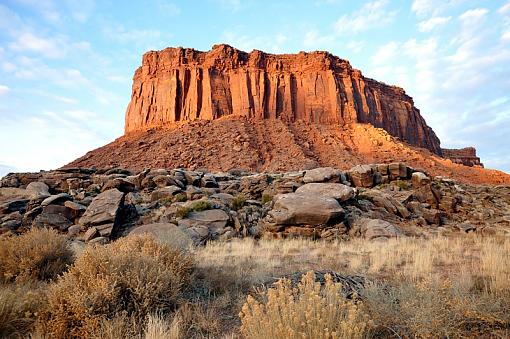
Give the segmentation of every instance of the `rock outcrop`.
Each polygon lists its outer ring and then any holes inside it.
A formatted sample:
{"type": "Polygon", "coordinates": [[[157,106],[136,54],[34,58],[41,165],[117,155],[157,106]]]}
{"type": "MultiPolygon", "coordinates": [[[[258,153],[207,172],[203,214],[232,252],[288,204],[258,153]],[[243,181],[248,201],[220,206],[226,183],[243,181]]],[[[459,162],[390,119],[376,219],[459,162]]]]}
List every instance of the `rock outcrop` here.
{"type": "Polygon", "coordinates": [[[268,119],[280,119],[287,122],[300,121],[343,126],[355,123],[369,123],[386,131],[410,144],[428,149],[434,153],[441,155],[440,141],[425,121],[409,96],[401,88],[389,85],[364,77],[359,70],[353,69],[347,61],[325,52],[274,55],[255,50],[248,54],[227,45],[215,45],[209,52],[203,52],[187,48],[167,48],[161,51],[151,51],[144,54],[141,67],[135,71],[131,100],[126,111],[125,128],[126,133],[166,126],[179,122],[198,120],[213,120],[228,116],[239,116],[257,120],[268,119]]]}
{"type": "Polygon", "coordinates": [[[460,149],[442,149],[442,153],[444,157],[451,160],[456,163],[461,164],[472,167],[477,166],[483,167],[483,165],[480,161],[480,159],[476,154],[476,150],[473,146],[460,149]]]}
{"type": "Polygon", "coordinates": [[[379,164],[365,164],[367,181],[360,181],[352,174],[358,171],[357,166],[345,171],[333,167],[280,173],[251,173],[239,170],[218,173],[180,169],[150,169],[134,172],[119,168],[46,171],[35,173],[12,173],[0,180],[0,237],[22,233],[34,227],[48,227],[65,233],[76,242],[103,244],[131,233],[150,233],[161,241],[183,248],[216,240],[227,240],[233,237],[306,237],[326,239],[347,239],[353,237],[382,240],[395,237],[472,232],[483,234],[495,233],[506,234],[510,231],[510,185],[493,186],[465,184],[417,170],[402,163],[379,164]],[[113,181],[123,183],[122,187],[130,187],[129,192],[125,193],[112,186],[113,181]],[[170,194],[153,194],[167,188],[170,194]],[[45,194],[33,195],[35,188],[45,194]]]}

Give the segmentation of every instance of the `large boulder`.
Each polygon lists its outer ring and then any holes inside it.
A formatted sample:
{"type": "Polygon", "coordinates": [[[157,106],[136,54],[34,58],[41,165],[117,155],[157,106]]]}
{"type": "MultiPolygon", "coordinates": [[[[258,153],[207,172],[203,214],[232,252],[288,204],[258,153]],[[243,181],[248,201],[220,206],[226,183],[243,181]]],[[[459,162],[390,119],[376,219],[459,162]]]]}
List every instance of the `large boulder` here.
{"type": "Polygon", "coordinates": [[[337,183],[308,183],[296,189],[295,193],[299,194],[308,195],[319,195],[321,196],[335,199],[341,202],[346,201],[354,197],[356,191],[351,187],[343,184],[337,183]]]}
{"type": "Polygon", "coordinates": [[[153,236],[158,241],[169,245],[174,248],[183,250],[189,248],[194,243],[189,234],[184,231],[178,227],[174,224],[170,223],[150,223],[152,224],[147,224],[137,227],[130,231],[130,235],[148,234],[153,236]]]}
{"type": "Polygon", "coordinates": [[[178,223],[179,227],[188,233],[195,244],[202,244],[208,240],[217,238],[224,232],[229,220],[229,217],[227,213],[220,209],[211,209],[213,210],[208,210],[196,212],[192,212],[187,215],[185,219],[181,219],[178,223]]]}
{"type": "Polygon", "coordinates": [[[403,236],[402,231],[392,224],[386,221],[378,219],[359,218],[351,228],[351,234],[360,236],[366,239],[372,240],[375,239],[381,239],[395,238],[403,236]]]}
{"type": "Polygon", "coordinates": [[[27,185],[26,189],[29,194],[30,194],[30,199],[34,200],[39,199],[46,198],[50,196],[49,189],[48,185],[47,185],[43,182],[32,182],[27,185]]]}
{"type": "Polygon", "coordinates": [[[36,216],[32,224],[35,227],[40,227],[38,228],[47,227],[57,229],[61,231],[65,231],[73,224],[72,220],[73,216],[72,212],[67,207],[59,205],[46,205],[40,214],[36,216]]]}
{"type": "Polygon", "coordinates": [[[412,175],[411,180],[413,187],[417,188],[428,185],[431,183],[431,179],[428,176],[421,172],[413,172],[412,175]]]}
{"type": "Polygon", "coordinates": [[[318,195],[309,195],[296,193],[280,194],[274,198],[274,207],[269,213],[277,225],[314,225],[334,223],[343,217],[344,211],[335,199],[318,195]]]}
{"type": "Polygon", "coordinates": [[[153,191],[151,195],[151,201],[156,201],[162,199],[172,198],[176,194],[181,192],[181,188],[172,185],[167,187],[159,188],[153,191]]]}
{"type": "Polygon", "coordinates": [[[337,182],[342,181],[342,177],[344,176],[343,172],[337,169],[329,167],[324,167],[320,168],[317,168],[306,171],[302,181],[305,183],[310,183],[331,182],[337,182]]]}
{"type": "Polygon", "coordinates": [[[351,168],[348,172],[349,176],[354,186],[359,187],[364,187],[369,188],[374,185],[374,177],[372,167],[368,165],[358,165],[351,168]]]}
{"type": "Polygon", "coordinates": [[[120,225],[120,216],[124,198],[124,193],[123,193],[116,189],[111,189],[100,194],[94,198],[80,219],[80,223],[84,228],[88,228],[95,225],[102,236],[110,236],[113,230],[120,225]]]}

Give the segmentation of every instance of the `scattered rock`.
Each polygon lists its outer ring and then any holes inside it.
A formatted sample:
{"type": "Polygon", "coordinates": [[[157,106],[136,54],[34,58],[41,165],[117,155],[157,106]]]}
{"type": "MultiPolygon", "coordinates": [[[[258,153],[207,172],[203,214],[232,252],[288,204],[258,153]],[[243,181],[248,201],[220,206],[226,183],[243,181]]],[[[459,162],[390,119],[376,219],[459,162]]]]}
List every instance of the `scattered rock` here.
{"type": "Polygon", "coordinates": [[[308,183],[298,188],[294,193],[305,195],[319,195],[324,197],[336,199],[340,202],[346,201],[354,197],[356,191],[351,187],[337,183],[308,183]]]}

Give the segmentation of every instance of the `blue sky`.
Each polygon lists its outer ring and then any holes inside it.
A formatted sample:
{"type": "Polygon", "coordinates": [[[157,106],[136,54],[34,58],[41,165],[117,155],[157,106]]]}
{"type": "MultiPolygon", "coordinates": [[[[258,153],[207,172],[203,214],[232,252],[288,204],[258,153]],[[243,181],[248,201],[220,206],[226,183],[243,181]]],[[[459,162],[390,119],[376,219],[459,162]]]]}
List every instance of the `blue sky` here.
{"type": "Polygon", "coordinates": [[[275,53],[324,50],[347,59],[367,76],[405,88],[428,123],[440,137],[443,147],[475,146],[487,167],[510,170],[510,0],[431,0],[397,1],[375,0],[364,1],[336,0],[287,1],[224,0],[184,1],[157,0],[153,1],[36,0],[2,1],[0,7],[0,174],[13,170],[20,171],[56,168],[120,136],[123,132],[124,114],[131,92],[131,78],[145,51],[177,46],[208,50],[214,44],[224,42],[246,51],[257,49],[275,53]]]}

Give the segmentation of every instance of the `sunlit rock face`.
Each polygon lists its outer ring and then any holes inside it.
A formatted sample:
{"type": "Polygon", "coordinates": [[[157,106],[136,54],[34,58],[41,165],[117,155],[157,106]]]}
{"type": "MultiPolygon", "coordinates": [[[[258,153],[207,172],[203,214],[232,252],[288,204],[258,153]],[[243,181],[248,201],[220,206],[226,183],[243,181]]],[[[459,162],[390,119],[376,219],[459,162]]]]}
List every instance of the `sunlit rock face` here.
{"type": "Polygon", "coordinates": [[[131,100],[126,111],[125,128],[126,133],[171,125],[176,122],[199,120],[214,120],[227,116],[242,116],[253,120],[276,119],[290,122],[299,121],[320,124],[348,125],[354,123],[369,123],[386,131],[410,144],[426,148],[437,154],[441,154],[440,141],[425,121],[409,96],[401,88],[389,85],[364,77],[359,70],[353,69],[349,62],[325,52],[274,55],[255,50],[249,53],[244,52],[227,45],[215,45],[209,52],[203,52],[185,48],[168,48],[157,52],[153,51],[145,53],[141,66],[135,71],[131,100]]]}

